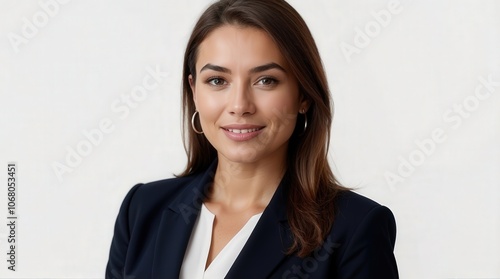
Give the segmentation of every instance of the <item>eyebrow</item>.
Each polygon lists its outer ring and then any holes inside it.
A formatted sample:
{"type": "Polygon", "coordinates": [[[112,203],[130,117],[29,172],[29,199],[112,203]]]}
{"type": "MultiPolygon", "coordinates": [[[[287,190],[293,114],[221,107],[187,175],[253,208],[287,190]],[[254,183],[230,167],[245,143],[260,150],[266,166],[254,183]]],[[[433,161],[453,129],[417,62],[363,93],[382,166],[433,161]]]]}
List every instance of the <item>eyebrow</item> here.
{"type": "MultiPolygon", "coordinates": [[[[266,64],[252,68],[249,72],[254,74],[272,69],[277,69],[286,73],[286,71],[283,67],[276,63],[272,62],[267,64],[266,64]]],[[[231,74],[231,70],[227,68],[209,63],[205,65],[205,66],[201,68],[200,73],[204,71],[205,70],[214,70],[214,71],[226,73],[231,74]]]]}

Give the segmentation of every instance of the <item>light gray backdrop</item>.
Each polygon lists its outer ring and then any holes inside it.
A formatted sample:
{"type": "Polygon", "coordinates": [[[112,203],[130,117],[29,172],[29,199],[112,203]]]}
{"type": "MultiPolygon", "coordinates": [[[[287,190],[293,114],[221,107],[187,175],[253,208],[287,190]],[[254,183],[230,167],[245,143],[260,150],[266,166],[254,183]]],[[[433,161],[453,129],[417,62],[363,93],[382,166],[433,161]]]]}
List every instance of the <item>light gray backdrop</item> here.
{"type": "MultiPolygon", "coordinates": [[[[0,0],[0,219],[0,278],[103,278],[115,218],[124,195],[136,183],[166,178],[182,170],[185,160],[180,131],[180,84],[183,49],[196,19],[210,1],[204,0],[171,1],[23,0],[0,0]],[[17,162],[17,231],[16,272],[8,271],[7,180],[8,162],[17,162]]],[[[500,278],[500,1],[402,0],[352,1],[342,0],[290,1],[309,24],[322,54],[335,103],[335,115],[330,155],[337,175],[346,186],[359,187],[359,192],[390,207],[397,218],[398,233],[395,253],[399,264],[401,278],[500,278]]]]}

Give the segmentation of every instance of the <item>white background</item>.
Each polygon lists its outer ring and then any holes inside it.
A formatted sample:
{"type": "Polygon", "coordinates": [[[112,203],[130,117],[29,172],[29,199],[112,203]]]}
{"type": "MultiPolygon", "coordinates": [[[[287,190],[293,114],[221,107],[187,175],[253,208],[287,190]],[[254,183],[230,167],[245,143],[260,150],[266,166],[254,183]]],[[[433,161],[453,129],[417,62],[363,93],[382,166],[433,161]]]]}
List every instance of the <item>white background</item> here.
{"type": "MultiPolygon", "coordinates": [[[[0,224],[7,223],[7,162],[18,163],[18,252],[17,272],[7,271],[7,225],[0,225],[0,278],[103,278],[115,219],[123,197],[133,184],[171,177],[182,170],[185,160],[180,131],[180,85],[183,50],[196,19],[210,1],[204,0],[173,1],[169,0],[127,1],[74,0],[51,7],[51,16],[40,5],[50,1],[2,0],[0,4],[0,183],[0,224]],[[156,89],[151,90],[131,107],[122,102],[149,74],[148,69],[157,69],[168,74],[156,89]],[[53,166],[58,163],[68,165],[68,153],[86,144],[91,150],[58,178],[53,166]],[[114,129],[90,146],[83,133],[99,129],[99,123],[107,118],[114,129]],[[39,25],[29,31],[26,21],[39,25]],[[24,39],[13,44],[11,38],[24,39]]],[[[335,105],[335,115],[330,155],[337,175],[345,185],[359,188],[359,192],[390,207],[397,219],[398,232],[395,252],[402,278],[500,278],[500,85],[481,87],[480,77],[500,82],[500,1],[402,1],[384,27],[374,19],[388,10],[389,0],[366,1],[330,0],[313,1],[289,0],[308,23],[317,41],[327,72],[335,105]],[[443,142],[428,143],[435,129],[442,132],[443,142]],[[385,179],[388,171],[402,178],[396,182],[385,179]],[[427,155],[420,151],[416,142],[427,142],[427,155]],[[341,50],[348,45],[358,48],[355,53],[347,54],[341,50]],[[456,112],[457,106],[465,104],[464,113],[456,112]],[[371,34],[363,44],[361,32],[371,34]],[[400,167],[406,161],[414,167],[400,167]],[[482,99],[475,97],[477,87],[482,99]]]]}

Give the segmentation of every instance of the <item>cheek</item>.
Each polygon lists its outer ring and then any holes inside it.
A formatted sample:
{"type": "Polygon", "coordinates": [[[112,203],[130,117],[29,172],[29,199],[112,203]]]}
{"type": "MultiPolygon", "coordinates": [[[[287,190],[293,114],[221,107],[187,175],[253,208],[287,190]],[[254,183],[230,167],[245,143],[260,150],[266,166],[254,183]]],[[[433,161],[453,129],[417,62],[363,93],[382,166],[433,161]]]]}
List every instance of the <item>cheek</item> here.
{"type": "Polygon", "coordinates": [[[206,92],[197,92],[196,105],[198,111],[199,111],[201,123],[207,125],[211,123],[215,123],[219,117],[224,108],[221,101],[215,98],[206,92]]]}
{"type": "Polygon", "coordinates": [[[276,134],[277,135],[281,133],[290,134],[292,133],[295,127],[297,119],[298,109],[298,102],[295,102],[289,98],[283,99],[269,100],[265,103],[266,109],[266,117],[270,121],[271,125],[270,129],[272,134],[276,134]]]}
{"type": "Polygon", "coordinates": [[[271,115],[273,119],[279,122],[287,123],[291,120],[295,121],[299,108],[299,101],[298,94],[292,91],[288,90],[284,90],[284,91],[263,101],[262,104],[266,109],[267,113],[271,115]]]}

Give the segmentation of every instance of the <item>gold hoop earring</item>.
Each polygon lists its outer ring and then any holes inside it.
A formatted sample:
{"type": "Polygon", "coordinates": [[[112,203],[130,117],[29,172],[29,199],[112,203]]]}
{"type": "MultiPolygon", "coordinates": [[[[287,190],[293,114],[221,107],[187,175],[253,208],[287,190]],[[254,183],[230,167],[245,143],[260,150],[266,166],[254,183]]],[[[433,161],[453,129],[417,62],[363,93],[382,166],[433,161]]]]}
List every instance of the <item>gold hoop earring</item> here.
{"type": "Polygon", "coordinates": [[[196,115],[200,112],[196,111],[195,111],[193,115],[191,120],[192,128],[193,129],[195,133],[199,134],[203,134],[205,132],[197,130],[195,126],[195,119],[196,115]]]}

